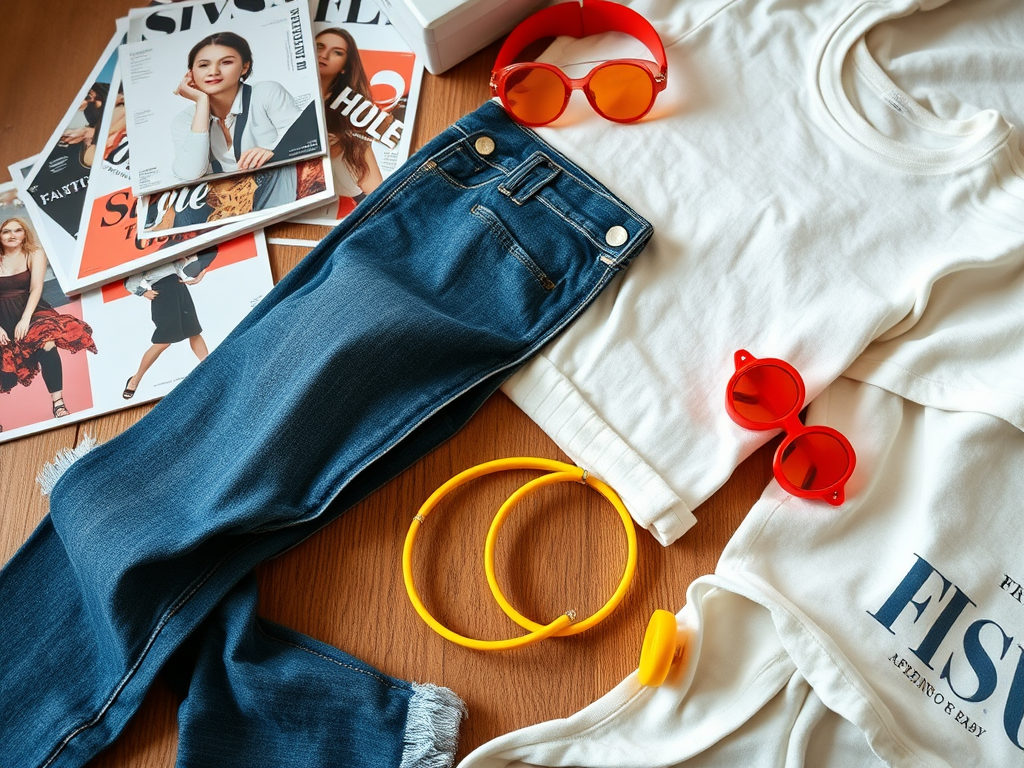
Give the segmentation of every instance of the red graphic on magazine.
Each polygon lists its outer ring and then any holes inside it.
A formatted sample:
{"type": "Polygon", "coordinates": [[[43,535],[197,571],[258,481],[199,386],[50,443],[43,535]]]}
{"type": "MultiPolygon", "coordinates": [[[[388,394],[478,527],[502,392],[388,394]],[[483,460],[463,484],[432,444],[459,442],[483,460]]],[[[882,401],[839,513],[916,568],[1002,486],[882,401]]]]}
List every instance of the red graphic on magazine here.
{"type": "MultiPolygon", "coordinates": [[[[201,257],[205,254],[215,254],[207,268],[211,271],[255,258],[258,254],[255,236],[251,233],[211,246],[195,254],[201,257]]],[[[102,293],[104,304],[133,295],[126,289],[123,279],[102,286],[102,293]]],[[[183,257],[183,261],[191,257],[183,257]]]]}
{"type": "Polygon", "coordinates": [[[325,101],[328,108],[346,119],[347,125],[365,137],[382,143],[390,149],[395,149],[402,137],[404,122],[405,100],[408,96],[415,62],[415,54],[390,51],[359,51],[365,73],[365,80],[354,81],[341,87],[332,83],[337,92],[329,91],[326,95],[325,101]]]}
{"type": "Polygon", "coordinates": [[[338,201],[336,218],[341,219],[354,209],[358,198],[373,191],[383,180],[382,169],[372,147],[376,144],[386,153],[397,152],[405,131],[405,113],[415,68],[415,55],[410,52],[359,49],[352,35],[345,30],[336,27],[321,30],[316,36],[319,75],[326,108],[325,115],[332,167],[338,201]]]}
{"type": "Polygon", "coordinates": [[[170,244],[187,240],[189,236],[171,236],[142,241],[136,239],[137,230],[138,202],[129,187],[94,200],[78,277],[83,277],[131,262],[144,255],[156,252],[170,244]]]}

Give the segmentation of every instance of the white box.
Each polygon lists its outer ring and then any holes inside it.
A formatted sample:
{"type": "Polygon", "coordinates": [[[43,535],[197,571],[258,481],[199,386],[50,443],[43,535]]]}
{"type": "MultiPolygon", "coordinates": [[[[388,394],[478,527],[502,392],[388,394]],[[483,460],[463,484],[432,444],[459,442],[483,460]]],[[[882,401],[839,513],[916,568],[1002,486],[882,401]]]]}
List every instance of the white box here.
{"type": "Polygon", "coordinates": [[[544,0],[375,0],[407,43],[423,60],[427,70],[434,74],[440,74],[505,34],[540,5],[544,4],[544,0]]]}

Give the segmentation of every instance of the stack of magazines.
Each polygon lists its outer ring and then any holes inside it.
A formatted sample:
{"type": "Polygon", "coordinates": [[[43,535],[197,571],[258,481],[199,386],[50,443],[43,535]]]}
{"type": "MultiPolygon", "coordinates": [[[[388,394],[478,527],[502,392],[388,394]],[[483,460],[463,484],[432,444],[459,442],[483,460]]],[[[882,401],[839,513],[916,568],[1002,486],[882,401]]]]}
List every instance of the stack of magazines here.
{"type": "Polygon", "coordinates": [[[272,286],[263,228],[283,220],[334,226],[408,157],[423,67],[371,0],[188,0],[150,4],[117,21],[113,37],[40,155],[9,166],[14,183],[0,187],[0,295],[24,295],[24,301],[0,319],[0,441],[164,396],[234,327],[272,286]]]}

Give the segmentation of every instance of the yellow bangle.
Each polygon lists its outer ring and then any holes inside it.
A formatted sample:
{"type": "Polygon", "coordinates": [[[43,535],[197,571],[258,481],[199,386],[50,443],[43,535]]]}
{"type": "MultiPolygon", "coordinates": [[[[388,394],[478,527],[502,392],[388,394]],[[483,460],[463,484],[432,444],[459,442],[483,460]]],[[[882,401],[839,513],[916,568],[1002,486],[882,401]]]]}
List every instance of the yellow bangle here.
{"type": "Polygon", "coordinates": [[[410,526],[403,552],[403,573],[406,589],[415,610],[433,630],[450,641],[475,650],[503,650],[520,647],[551,636],[570,636],[589,629],[608,616],[622,600],[635,573],[637,558],[636,532],[628,512],[615,492],[603,482],[591,477],[581,468],[558,461],[526,457],[496,460],[475,466],[453,477],[434,492],[421,507],[410,526]],[[618,512],[626,531],[628,551],[626,566],[620,583],[609,601],[593,615],[574,625],[575,614],[569,611],[547,625],[542,625],[525,618],[509,604],[498,586],[494,570],[494,550],[498,532],[511,509],[527,494],[541,487],[560,482],[582,482],[596,489],[609,500],[618,512]],[[488,474],[514,469],[537,469],[551,472],[523,485],[503,503],[491,524],[485,546],[485,571],[492,594],[504,612],[514,621],[529,631],[527,635],[512,639],[489,641],[470,638],[458,634],[441,625],[425,608],[415,588],[412,573],[412,553],[416,535],[421,525],[440,500],[452,490],[469,481],[488,474]]]}

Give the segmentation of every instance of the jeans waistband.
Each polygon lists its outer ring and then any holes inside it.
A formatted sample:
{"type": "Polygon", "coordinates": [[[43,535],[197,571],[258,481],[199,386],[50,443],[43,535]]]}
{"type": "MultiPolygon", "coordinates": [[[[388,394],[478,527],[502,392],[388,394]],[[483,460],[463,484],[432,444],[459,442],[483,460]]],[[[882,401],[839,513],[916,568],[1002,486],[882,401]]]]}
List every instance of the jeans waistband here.
{"type": "Polygon", "coordinates": [[[505,177],[496,187],[515,204],[523,206],[534,199],[546,206],[583,235],[599,250],[603,263],[616,269],[626,266],[651,236],[653,229],[649,223],[609,191],[605,186],[545,142],[533,131],[514,122],[498,103],[489,102],[458,121],[424,148],[429,158],[422,166],[433,168],[434,164],[464,187],[472,187],[492,182],[497,174],[505,177]]]}

